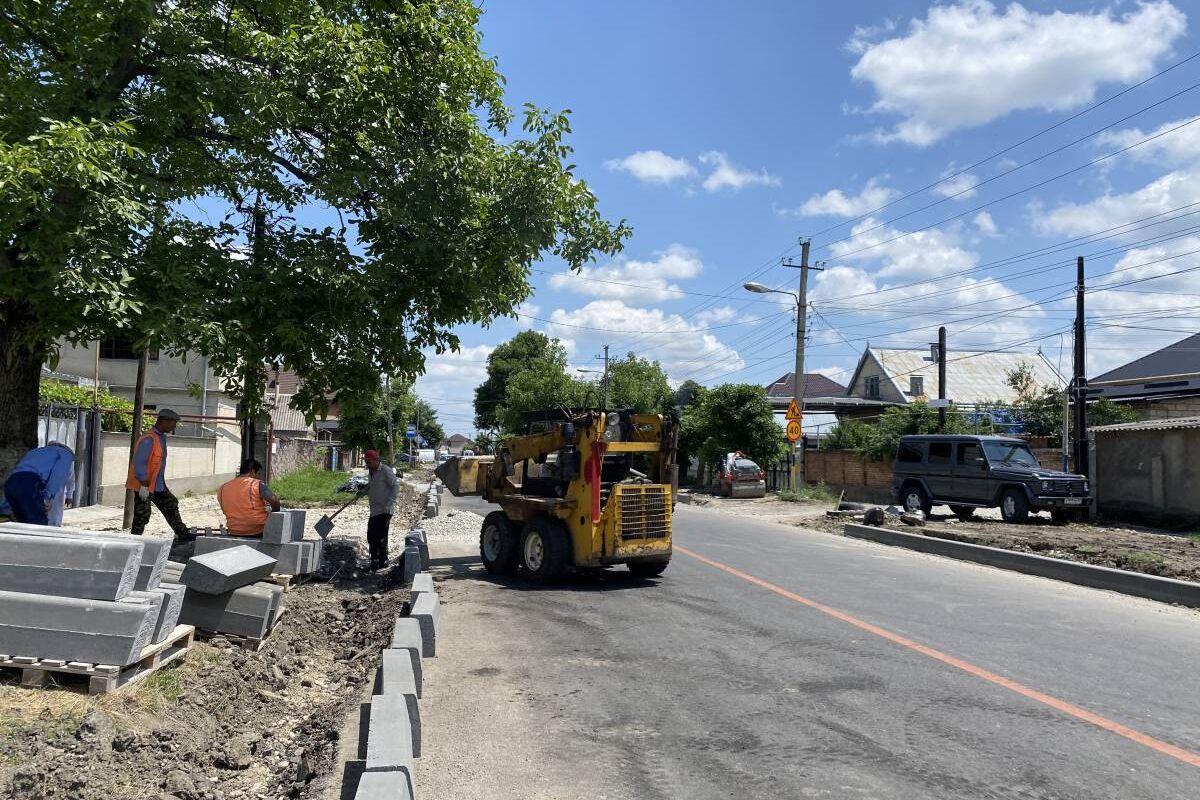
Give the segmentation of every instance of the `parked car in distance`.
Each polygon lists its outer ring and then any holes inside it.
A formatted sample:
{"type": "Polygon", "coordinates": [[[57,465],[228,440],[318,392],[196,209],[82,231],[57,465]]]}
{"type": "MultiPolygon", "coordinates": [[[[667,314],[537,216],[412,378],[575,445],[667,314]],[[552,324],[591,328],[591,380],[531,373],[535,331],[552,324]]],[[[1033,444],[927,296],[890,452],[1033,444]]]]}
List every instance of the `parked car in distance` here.
{"type": "Polygon", "coordinates": [[[432,449],[421,449],[417,451],[417,463],[435,463],[435,451],[432,449]]]}
{"type": "Polygon", "coordinates": [[[928,514],[933,505],[947,505],[959,519],[969,519],[977,508],[999,507],[1005,522],[1024,522],[1031,511],[1049,510],[1056,523],[1085,518],[1090,501],[1090,485],[1084,476],[1043,468],[1024,440],[999,436],[924,435],[901,437],[893,469],[893,498],[908,511],[920,510],[928,514]]]}
{"type": "Polygon", "coordinates": [[[758,464],[739,451],[726,454],[718,463],[714,485],[720,495],[728,497],[753,498],[764,497],[766,493],[765,473],[758,464]]]}
{"type": "Polygon", "coordinates": [[[444,451],[438,454],[436,463],[440,466],[442,464],[450,460],[453,456],[447,451],[444,451]]]}

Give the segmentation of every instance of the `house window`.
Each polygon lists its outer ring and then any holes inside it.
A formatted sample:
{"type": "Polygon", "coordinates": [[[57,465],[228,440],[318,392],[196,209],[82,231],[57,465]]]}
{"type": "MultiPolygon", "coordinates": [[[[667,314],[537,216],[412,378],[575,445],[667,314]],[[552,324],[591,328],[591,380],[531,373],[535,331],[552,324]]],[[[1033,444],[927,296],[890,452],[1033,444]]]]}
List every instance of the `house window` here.
{"type": "Polygon", "coordinates": [[[880,396],[880,378],[877,376],[870,376],[865,379],[865,384],[866,396],[871,399],[878,399],[880,396]]]}
{"type": "Polygon", "coordinates": [[[924,380],[922,376],[911,376],[910,379],[909,394],[915,397],[923,396],[925,394],[924,389],[924,380]]]}
{"type": "MultiPolygon", "coordinates": [[[[124,337],[110,336],[100,340],[100,358],[118,360],[135,360],[139,359],[139,354],[134,348],[132,340],[124,337]]],[[[158,348],[150,348],[148,354],[148,359],[156,362],[159,358],[158,348]]]]}

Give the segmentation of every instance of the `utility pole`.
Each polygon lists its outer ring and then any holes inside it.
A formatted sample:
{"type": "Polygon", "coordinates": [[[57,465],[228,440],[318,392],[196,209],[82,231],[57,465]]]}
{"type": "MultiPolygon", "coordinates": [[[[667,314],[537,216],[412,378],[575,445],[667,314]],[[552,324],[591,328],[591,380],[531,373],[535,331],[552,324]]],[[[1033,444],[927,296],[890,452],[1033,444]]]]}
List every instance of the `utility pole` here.
{"type": "MultiPolygon", "coordinates": [[[[791,259],[782,260],[782,266],[800,269],[800,279],[796,313],[796,347],[795,356],[793,398],[802,416],[804,407],[804,387],[803,383],[806,328],[808,274],[810,269],[821,270],[820,266],[812,269],[809,265],[810,240],[801,240],[801,258],[799,264],[792,263],[791,259]]],[[[792,488],[798,490],[803,482],[804,474],[804,466],[803,435],[801,435],[799,453],[793,463],[792,488]]]]}
{"type": "MultiPolygon", "coordinates": [[[[946,327],[939,327],[938,338],[938,400],[943,401],[947,398],[946,391],[946,327]]],[[[947,412],[944,404],[939,404],[939,433],[944,432],[947,412]]]]}
{"type": "Polygon", "coordinates": [[[1085,286],[1084,259],[1081,255],[1077,260],[1076,315],[1074,326],[1074,354],[1073,373],[1075,432],[1075,440],[1073,450],[1075,459],[1074,470],[1077,474],[1088,475],[1087,406],[1086,348],[1085,333],[1085,286]]]}
{"type": "MultiPolygon", "coordinates": [[[[134,459],[137,442],[142,433],[144,410],[144,404],[148,364],[148,346],[143,345],[139,357],[136,380],[130,448],[130,464],[134,459]]],[[[132,528],[135,490],[127,490],[126,493],[122,527],[127,529],[132,528]]],[[[150,487],[150,491],[154,492],[154,487],[150,487]]]]}
{"type": "Polygon", "coordinates": [[[604,352],[603,356],[595,356],[598,360],[602,358],[604,362],[603,381],[603,409],[607,411],[609,402],[609,345],[605,344],[603,348],[604,352]]]}
{"type": "Polygon", "coordinates": [[[390,387],[390,375],[385,373],[384,386],[386,412],[387,416],[388,464],[393,466],[395,462],[394,445],[393,411],[390,387]]]}

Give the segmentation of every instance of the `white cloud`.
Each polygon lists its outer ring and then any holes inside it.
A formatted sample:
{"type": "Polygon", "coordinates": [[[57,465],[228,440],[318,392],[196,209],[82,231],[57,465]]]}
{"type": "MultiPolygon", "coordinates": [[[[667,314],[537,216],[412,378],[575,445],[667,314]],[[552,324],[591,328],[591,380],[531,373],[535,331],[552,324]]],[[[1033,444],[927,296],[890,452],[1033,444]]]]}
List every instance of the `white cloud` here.
{"type": "Polygon", "coordinates": [[[695,250],[678,243],[669,245],[665,250],[655,252],[655,261],[624,260],[600,267],[585,267],[577,273],[560,273],[552,276],[550,283],[553,288],[601,298],[654,302],[677,299],[683,296],[682,291],[671,279],[687,279],[696,277],[703,271],[703,265],[695,250]]]}
{"type": "MultiPolygon", "coordinates": [[[[871,178],[858,195],[847,195],[839,189],[833,189],[823,194],[811,196],[798,210],[799,214],[807,216],[825,215],[852,218],[874,211],[888,204],[900,194],[897,190],[879,184],[877,179],[871,178]]],[[[784,213],[797,213],[793,211],[784,213]]]]}
{"type": "Polygon", "coordinates": [[[936,228],[907,234],[902,231],[885,225],[880,228],[878,219],[867,217],[852,228],[853,238],[832,245],[832,253],[835,258],[855,261],[859,263],[877,263],[882,266],[875,274],[875,278],[914,280],[933,278],[977,266],[979,255],[960,246],[953,231],[936,228]]]}
{"type": "Polygon", "coordinates": [[[987,236],[995,236],[997,233],[997,227],[991,215],[987,210],[981,211],[972,218],[972,222],[981,234],[987,236]]]}
{"type": "Polygon", "coordinates": [[[973,174],[964,172],[942,181],[932,189],[934,193],[943,197],[952,197],[957,201],[963,201],[976,195],[975,185],[979,182],[977,177],[973,174]]]}
{"type": "Polygon", "coordinates": [[[438,413],[438,418],[448,434],[459,433],[470,435],[474,429],[473,422],[473,407],[474,389],[486,379],[486,360],[495,347],[483,344],[440,354],[426,352],[425,373],[416,379],[414,389],[419,396],[427,400],[438,413]]]}
{"type": "Polygon", "coordinates": [[[540,312],[540,306],[527,302],[522,304],[515,309],[519,316],[515,320],[516,327],[523,330],[532,328],[535,321],[528,318],[537,316],[540,312]]]}
{"type": "Polygon", "coordinates": [[[626,171],[642,182],[666,184],[678,179],[688,177],[695,174],[696,170],[687,159],[672,157],[658,150],[636,152],[621,159],[616,159],[605,162],[605,166],[612,171],[626,171]]]}
{"type": "Polygon", "coordinates": [[[756,172],[738,167],[731,162],[725,153],[713,150],[699,156],[700,163],[712,166],[712,171],[703,182],[703,188],[709,192],[714,192],[727,188],[737,191],[748,186],[762,185],[767,186],[778,186],[782,184],[780,179],[767,173],[765,169],[756,172]]]}
{"type": "MultiPolygon", "coordinates": [[[[1035,230],[1042,234],[1061,234],[1076,236],[1104,230],[1195,203],[1200,202],[1200,171],[1181,170],[1165,174],[1149,184],[1129,193],[1110,194],[1082,203],[1063,203],[1046,212],[1039,203],[1032,203],[1029,208],[1035,230]]],[[[1154,229],[1161,233],[1165,229],[1154,229]]]]}
{"type": "Polygon", "coordinates": [[[1148,133],[1136,128],[1105,132],[1095,139],[1097,146],[1114,149],[1129,147],[1151,136],[1158,137],[1129,151],[1129,156],[1136,160],[1161,163],[1174,167],[1190,165],[1200,159],[1200,123],[1195,123],[1200,117],[1193,117],[1164,123],[1154,130],[1148,133]],[[1165,132],[1186,124],[1170,133],[1165,132]]]}
{"type": "Polygon", "coordinates": [[[1038,13],[1013,2],[1001,12],[987,0],[966,0],[952,5],[932,5],[925,19],[912,19],[905,34],[873,43],[862,30],[850,41],[849,49],[862,55],[850,72],[854,78],[871,84],[877,96],[871,110],[905,117],[893,130],[877,134],[881,141],[897,140],[924,147],[954,131],[986,124],[1011,112],[1024,109],[1067,110],[1092,102],[1101,83],[1133,83],[1152,74],[1156,60],[1170,51],[1173,42],[1186,32],[1186,15],[1166,0],[1144,3],[1118,17],[1112,10],[1038,13]]]}
{"type": "MultiPolygon", "coordinates": [[[[578,353],[600,352],[604,344],[613,342],[614,336],[627,342],[635,340],[637,354],[659,361],[672,379],[685,378],[711,367],[731,372],[746,365],[734,348],[723,343],[715,333],[701,330],[710,326],[655,308],[647,309],[630,306],[619,300],[596,300],[574,310],[556,309],[545,328],[547,334],[562,339],[572,338],[576,340],[578,353]],[[640,332],[617,334],[588,329],[601,329],[640,332]]],[[[614,351],[613,356],[625,356],[614,351]]]]}

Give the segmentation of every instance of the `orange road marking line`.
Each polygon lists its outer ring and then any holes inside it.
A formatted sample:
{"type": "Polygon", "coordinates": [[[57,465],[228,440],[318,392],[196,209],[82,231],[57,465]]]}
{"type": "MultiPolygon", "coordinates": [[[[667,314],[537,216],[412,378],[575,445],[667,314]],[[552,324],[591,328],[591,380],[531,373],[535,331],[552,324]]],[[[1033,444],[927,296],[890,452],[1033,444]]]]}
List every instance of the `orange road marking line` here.
{"type": "Polygon", "coordinates": [[[955,657],[919,643],[826,605],[812,600],[757,577],[675,545],[674,550],[743,580],[873,634],[888,641],[916,652],[1045,705],[1060,712],[1103,729],[1195,767],[1200,767],[1200,754],[1167,743],[1136,730],[955,657]]]}

